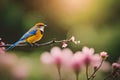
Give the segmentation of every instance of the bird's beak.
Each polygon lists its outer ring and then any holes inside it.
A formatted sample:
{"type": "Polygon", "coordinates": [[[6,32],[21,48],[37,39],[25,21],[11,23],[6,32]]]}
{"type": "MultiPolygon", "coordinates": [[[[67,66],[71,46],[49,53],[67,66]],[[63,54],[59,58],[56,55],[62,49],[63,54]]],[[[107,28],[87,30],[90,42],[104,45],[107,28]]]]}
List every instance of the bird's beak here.
{"type": "Polygon", "coordinates": [[[47,27],[47,25],[43,25],[46,27],[47,27]]]}

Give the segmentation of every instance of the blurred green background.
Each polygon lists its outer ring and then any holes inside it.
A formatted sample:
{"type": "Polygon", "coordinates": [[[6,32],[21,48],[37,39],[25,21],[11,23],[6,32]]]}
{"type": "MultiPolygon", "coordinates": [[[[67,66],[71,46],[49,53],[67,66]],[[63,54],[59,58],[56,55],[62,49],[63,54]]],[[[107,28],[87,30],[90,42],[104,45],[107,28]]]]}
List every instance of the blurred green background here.
{"type": "MultiPolygon", "coordinates": [[[[13,43],[19,39],[24,33],[36,23],[38,22],[42,22],[48,25],[48,26],[45,30],[45,34],[43,38],[40,42],[40,43],[52,40],[54,37],[58,40],[69,38],[72,35],[76,37],[76,39],[81,41],[80,45],[69,45],[69,46],[73,51],[80,50],[84,46],[92,47],[95,48],[96,52],[106,51],[108,52],[110,56],[109,55],[108,61],[113,62],[117,60],[119,58],[120,54],[120,0],[0,0],[0,36],[6,44],[7,43],[13,43]]],[[[56,45],[45,46],[44,46],[37,48],[32,48],[22,47],[13,49],[11,52],[16,52],[14,53],[22,58],[24,57],[28,58],[34,62],[33,64],[35,68],[35,71],[32,67],[32,70],[30,78],[32,80],[40,80],[41,77],[46,79],[45,74],[43,77],[43,73],[40,77],[40,72],[38,75],[37,73],[37,69],[41,67],[39,64],[39,57],[41,53],[47,50],[50,50],[53,46],[57,45],[60,46],[59,44],[54,44],[56,45]]]]}

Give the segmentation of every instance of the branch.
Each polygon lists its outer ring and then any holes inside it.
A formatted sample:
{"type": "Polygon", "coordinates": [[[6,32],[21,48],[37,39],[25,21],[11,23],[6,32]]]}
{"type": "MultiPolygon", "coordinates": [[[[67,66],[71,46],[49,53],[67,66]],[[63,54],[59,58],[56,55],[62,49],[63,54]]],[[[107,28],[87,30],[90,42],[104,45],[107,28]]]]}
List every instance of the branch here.
{"type": "Polygon", "coordinates": [[[94,79],[94,76],[98,70],[99,70],[102,65],[104,61],[103,59],[100,64],[96,70],[92,73],[88,80],[89,80],[93,77],[94,79]]]}
{"type": "MultiPolygon", "coordinates": [[[[36,47],[41,46],[49,45],[52,44],[57,43],[70,42],[70,40],[57,40],[59,41],[55,40],[53,40],[43,43],[40,44],[36,43],[33,45],[32,46],[36,47]]],[[[20,47],[29,46],[31,45],[26,44],[20,44],[15,47],[20,47]]],[[[12,45],[13,44],[9,44],[1,45],[0,43],[0,47],[8,47],[12,45]]]]}

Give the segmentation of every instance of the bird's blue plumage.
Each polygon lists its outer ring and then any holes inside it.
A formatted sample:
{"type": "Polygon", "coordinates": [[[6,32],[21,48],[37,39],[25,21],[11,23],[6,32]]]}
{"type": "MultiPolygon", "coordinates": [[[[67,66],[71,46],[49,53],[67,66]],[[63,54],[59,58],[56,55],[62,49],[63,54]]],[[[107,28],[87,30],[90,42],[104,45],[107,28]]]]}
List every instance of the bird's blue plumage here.
{"type": "Polygon", "coordinates": [[[22,36],[19,40],[6,49],[6,51],[7,51],[13,48],[18,45],[18,44],[23,42],[29,37],[32,35],[35,35],[37,31],[36,29],[29,31],[22,36]]]}
{"type": "Polygon", "coordinates": [[[35,35],[37,30],[36,29],[31,31],[30,31],[24,34],[20,39],[21,40],[25,40],[27,38],[32,35],[35,35]]]}
{"type": "Polygon", "coordinates": [[[7,51],[13,48],[21,42],[19,41],[16,42],[6,49],[6,51],[7,51]]]}

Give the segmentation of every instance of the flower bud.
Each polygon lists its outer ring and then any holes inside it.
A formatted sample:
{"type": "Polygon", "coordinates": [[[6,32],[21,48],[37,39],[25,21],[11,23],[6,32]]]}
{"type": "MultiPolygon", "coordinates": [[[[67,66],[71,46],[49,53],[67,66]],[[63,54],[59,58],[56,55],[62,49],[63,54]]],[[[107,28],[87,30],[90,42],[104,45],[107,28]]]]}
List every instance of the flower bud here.
{"type": "Polygon", "coordinates": [[[62,43],[62,48],[65,48],[69,45],[65,42],[62,43]]]}
{"type": "Polygon", "coordinates": [[[75,37],[73,35],[69,40],[69,41],[74,42],[75,41],[75,37]]]}
{"type": "Polygon", "coordinates": [[[112,65],[113,69],[120,69],[120,64],[118,63],[113,63],[112,65]]]}
{"type": "Polygon", "coordinates": [[[101,52],[100,55],[103,59],[106,59],[108,56],[107,52],[101,52]]]}

